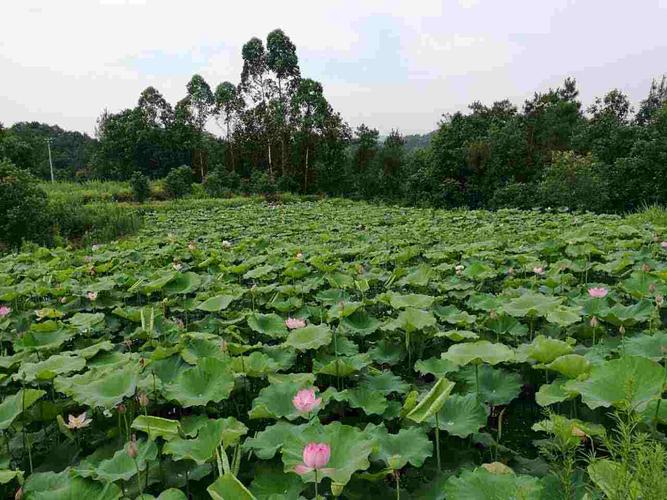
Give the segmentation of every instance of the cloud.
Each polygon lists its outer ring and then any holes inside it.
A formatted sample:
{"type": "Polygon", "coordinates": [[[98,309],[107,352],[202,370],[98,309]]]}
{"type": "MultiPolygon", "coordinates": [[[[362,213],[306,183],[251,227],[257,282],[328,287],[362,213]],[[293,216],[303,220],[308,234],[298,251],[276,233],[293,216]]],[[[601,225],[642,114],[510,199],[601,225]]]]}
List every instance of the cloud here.
{"type": "Polygon", "coordinates": [[[241,67],[240,47],[252,36],[264,38],[273,28],[282,27],[297,46],[303,74],[321,81],[331,102],[353,126],[365,121],[385,133],[396,126],[406,132],[427,131],[434,128],[442,113],[463,109],[474,99],[486,101],[508,97],[518,103],[538,89],[557,84],[570,73],[578,78],[583,98],[590,99],[614,87],[625,88],[635,102],[645,96],[651,78],[664,72],[667,38],[661,35],[667,22],[667,1],[647,0],[629,6],[623,0],[553,0],[537,2],[533,0],[422,0],[413,3],[402,0],[341,0],[333,3],[298,0],[229,2],[196,0],[61,0],[5,0],[0,17],[0,73],[2,77],[1,118],[6,124],[22,120],[55,121],[63,127],[93,132],[96,118],[104,108],[117,110],[134,105],[142,89],[153,84],[173,103],[183,96],[185,84],[194,72],[200,72],[213,87],[225,79],[237,83],[241,67]]]}

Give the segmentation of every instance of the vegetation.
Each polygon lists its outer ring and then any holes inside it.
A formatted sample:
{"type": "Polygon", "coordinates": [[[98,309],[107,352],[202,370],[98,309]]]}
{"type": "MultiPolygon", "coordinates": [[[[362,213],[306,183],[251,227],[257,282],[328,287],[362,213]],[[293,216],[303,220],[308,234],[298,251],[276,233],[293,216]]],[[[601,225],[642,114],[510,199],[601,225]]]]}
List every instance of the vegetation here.
{"type": "Polygon", "coordinates": [[[49,496],[55,487],[67,497],[135,497],[251,499],[312,497],[367,498],[371,496],[436,499],[479,498],[603,498],[664,498],[667,406],[663,398],[667,344],[665,306],[667,251],[665,219],[656,208],[630,218],[545,211],[448,211],[380,206],[341,200],[269,204],[250,198],[188,199],[142,205],[146,220],[138,236],[82,248],[37,249],[0,258],[0,332],[3,399],[0,408],[3,494],[9,497],[20,485],[25,499],[49,496]]]}
{"type": "Polygon", "coordinates": [[[57,179],[129,180],[137,171],[151,179],[163,178],[184,164],[192,169],[193,179],[203,183],[209,196],[227,196],[232,192],[275,192],[315,193],[447,208],[557,207],[604,212],[628,212],[649,203],[667,204],[667,177],[664,173],[667,148],[667,77],[654,82],[635,113],[626,95],[614,88],[584,110],[575,81],[567,78],[561,87],[537,93],[519,109],[506,99],[487,105],[474,101],[467,112],[444,116],[437,130],[423,136],[402,136],[397,130],[381,140],[378,131],[362,125],[352,130],[327,101],[321,84],[302,75],[294,44],[282,30],[273,30],[264,41],[254,37],[242,47],[243,68],[238,83],[223,82],[213,88],[198,74],[187,83],[185,96],[173,106],[152,86],[142,92],[135,107],[116,113],[105,112],[99,117],[96,140],[41,124],[17,124],[0,132],[0,155],[46,179],[48,175],[44,138],[53,135],[54,165],[57,179]],[[222,138],[210,132],[215,122],[222,132],[222,138]]]}

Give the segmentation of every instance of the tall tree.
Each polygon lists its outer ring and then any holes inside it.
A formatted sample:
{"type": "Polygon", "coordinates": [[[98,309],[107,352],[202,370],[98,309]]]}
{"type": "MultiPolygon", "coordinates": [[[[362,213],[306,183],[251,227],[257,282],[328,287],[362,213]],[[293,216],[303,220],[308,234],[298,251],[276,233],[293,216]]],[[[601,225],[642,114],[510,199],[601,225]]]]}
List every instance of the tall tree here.
{"type": "Polygon", "coordinates": [[[199,159],[199,168],[202,181],[206,174],[206,169],[203,156],[203,141],[204,129],[212,110],[214,103],[214,98],[210,87],[203,77],[195,73],[187,85],[187,95],[183,103],[188,109],[192,124],[195,129],[197,138],[197,148],[199,159]]]}
{"type": "Polygon", "coordinates": [[[656,112],[662,108],[667,101],[667,75],[663,75],[659,83],[654,79],[652,82],[649,94],[646,99],[641,102],[636,116],[636,120],[639,125],[648,125],[654,118],[656,112]]]}
{"type": "Polygon", "coordinates": [[[223,82],[217,86],[215,93],[215,106],[214,113],[217,117],[221,117],[226,126],[226,139],[230,154],[231,171],[236,171],[235,163],[233,142],[232,129],[232,124],[236,117],[240,114],[244,107],[245,103],[237,88],[231,82],[223,82]]]}

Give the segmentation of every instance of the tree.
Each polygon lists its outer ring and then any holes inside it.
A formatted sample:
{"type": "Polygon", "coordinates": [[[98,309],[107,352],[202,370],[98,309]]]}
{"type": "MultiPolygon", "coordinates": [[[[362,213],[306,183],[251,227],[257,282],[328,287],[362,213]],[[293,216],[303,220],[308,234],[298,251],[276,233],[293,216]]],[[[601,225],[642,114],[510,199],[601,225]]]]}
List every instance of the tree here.
{"type": "Polygon", "coordinates": [[[642,126],[648,125],[653,119],[657,111],[667,103],[667,75],[663,75],[659,83],[654,79],[652,82],[649,94],[646,99],[641,102],[636,117],[636,123],[642,126]]]}
{"type": "Polygon", "coordinates": [[[235,172],[235,165],[231,125],[234,120],[242,111],[245,105],[244,101],[237,88],[231,82],[223,82],[217,86],[214,97],[215,101],[214,115],[222,118],[226,126],[226,140],[230,152],[231,166],[231,170],[235,172]]]}
{"type": "Polygon", "coordinates": [[[199,156],[199,168],[202,182],[205,177],[206,171],[203,155],[203,135],[205,126],[210,115],[214,104],[214,98],[210,87],[203,77],[195,73],[187,85],[187,97],[183,100],[184,106],[188,108],[190,119],[196,133],[199,156]]]}

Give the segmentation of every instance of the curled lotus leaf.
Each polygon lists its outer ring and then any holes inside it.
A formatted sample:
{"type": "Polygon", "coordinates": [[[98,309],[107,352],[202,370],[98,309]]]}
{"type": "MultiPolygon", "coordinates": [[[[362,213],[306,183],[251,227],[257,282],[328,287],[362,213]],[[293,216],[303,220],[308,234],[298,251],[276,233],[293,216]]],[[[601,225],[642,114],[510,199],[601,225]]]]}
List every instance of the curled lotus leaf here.
{"type": "Polygon", "coordinates": [[[55,378],[54,385],[56,390],[69,396],[80,404],[92,407],[102,407],[108,409],[112,409],[126,398],[134,395],[138,378],[138,374],[134,366],[125,366],[127,367],[108,370],[100,369],[92,369],[82,374],[69,377],[60,376],[55,378]]]}

